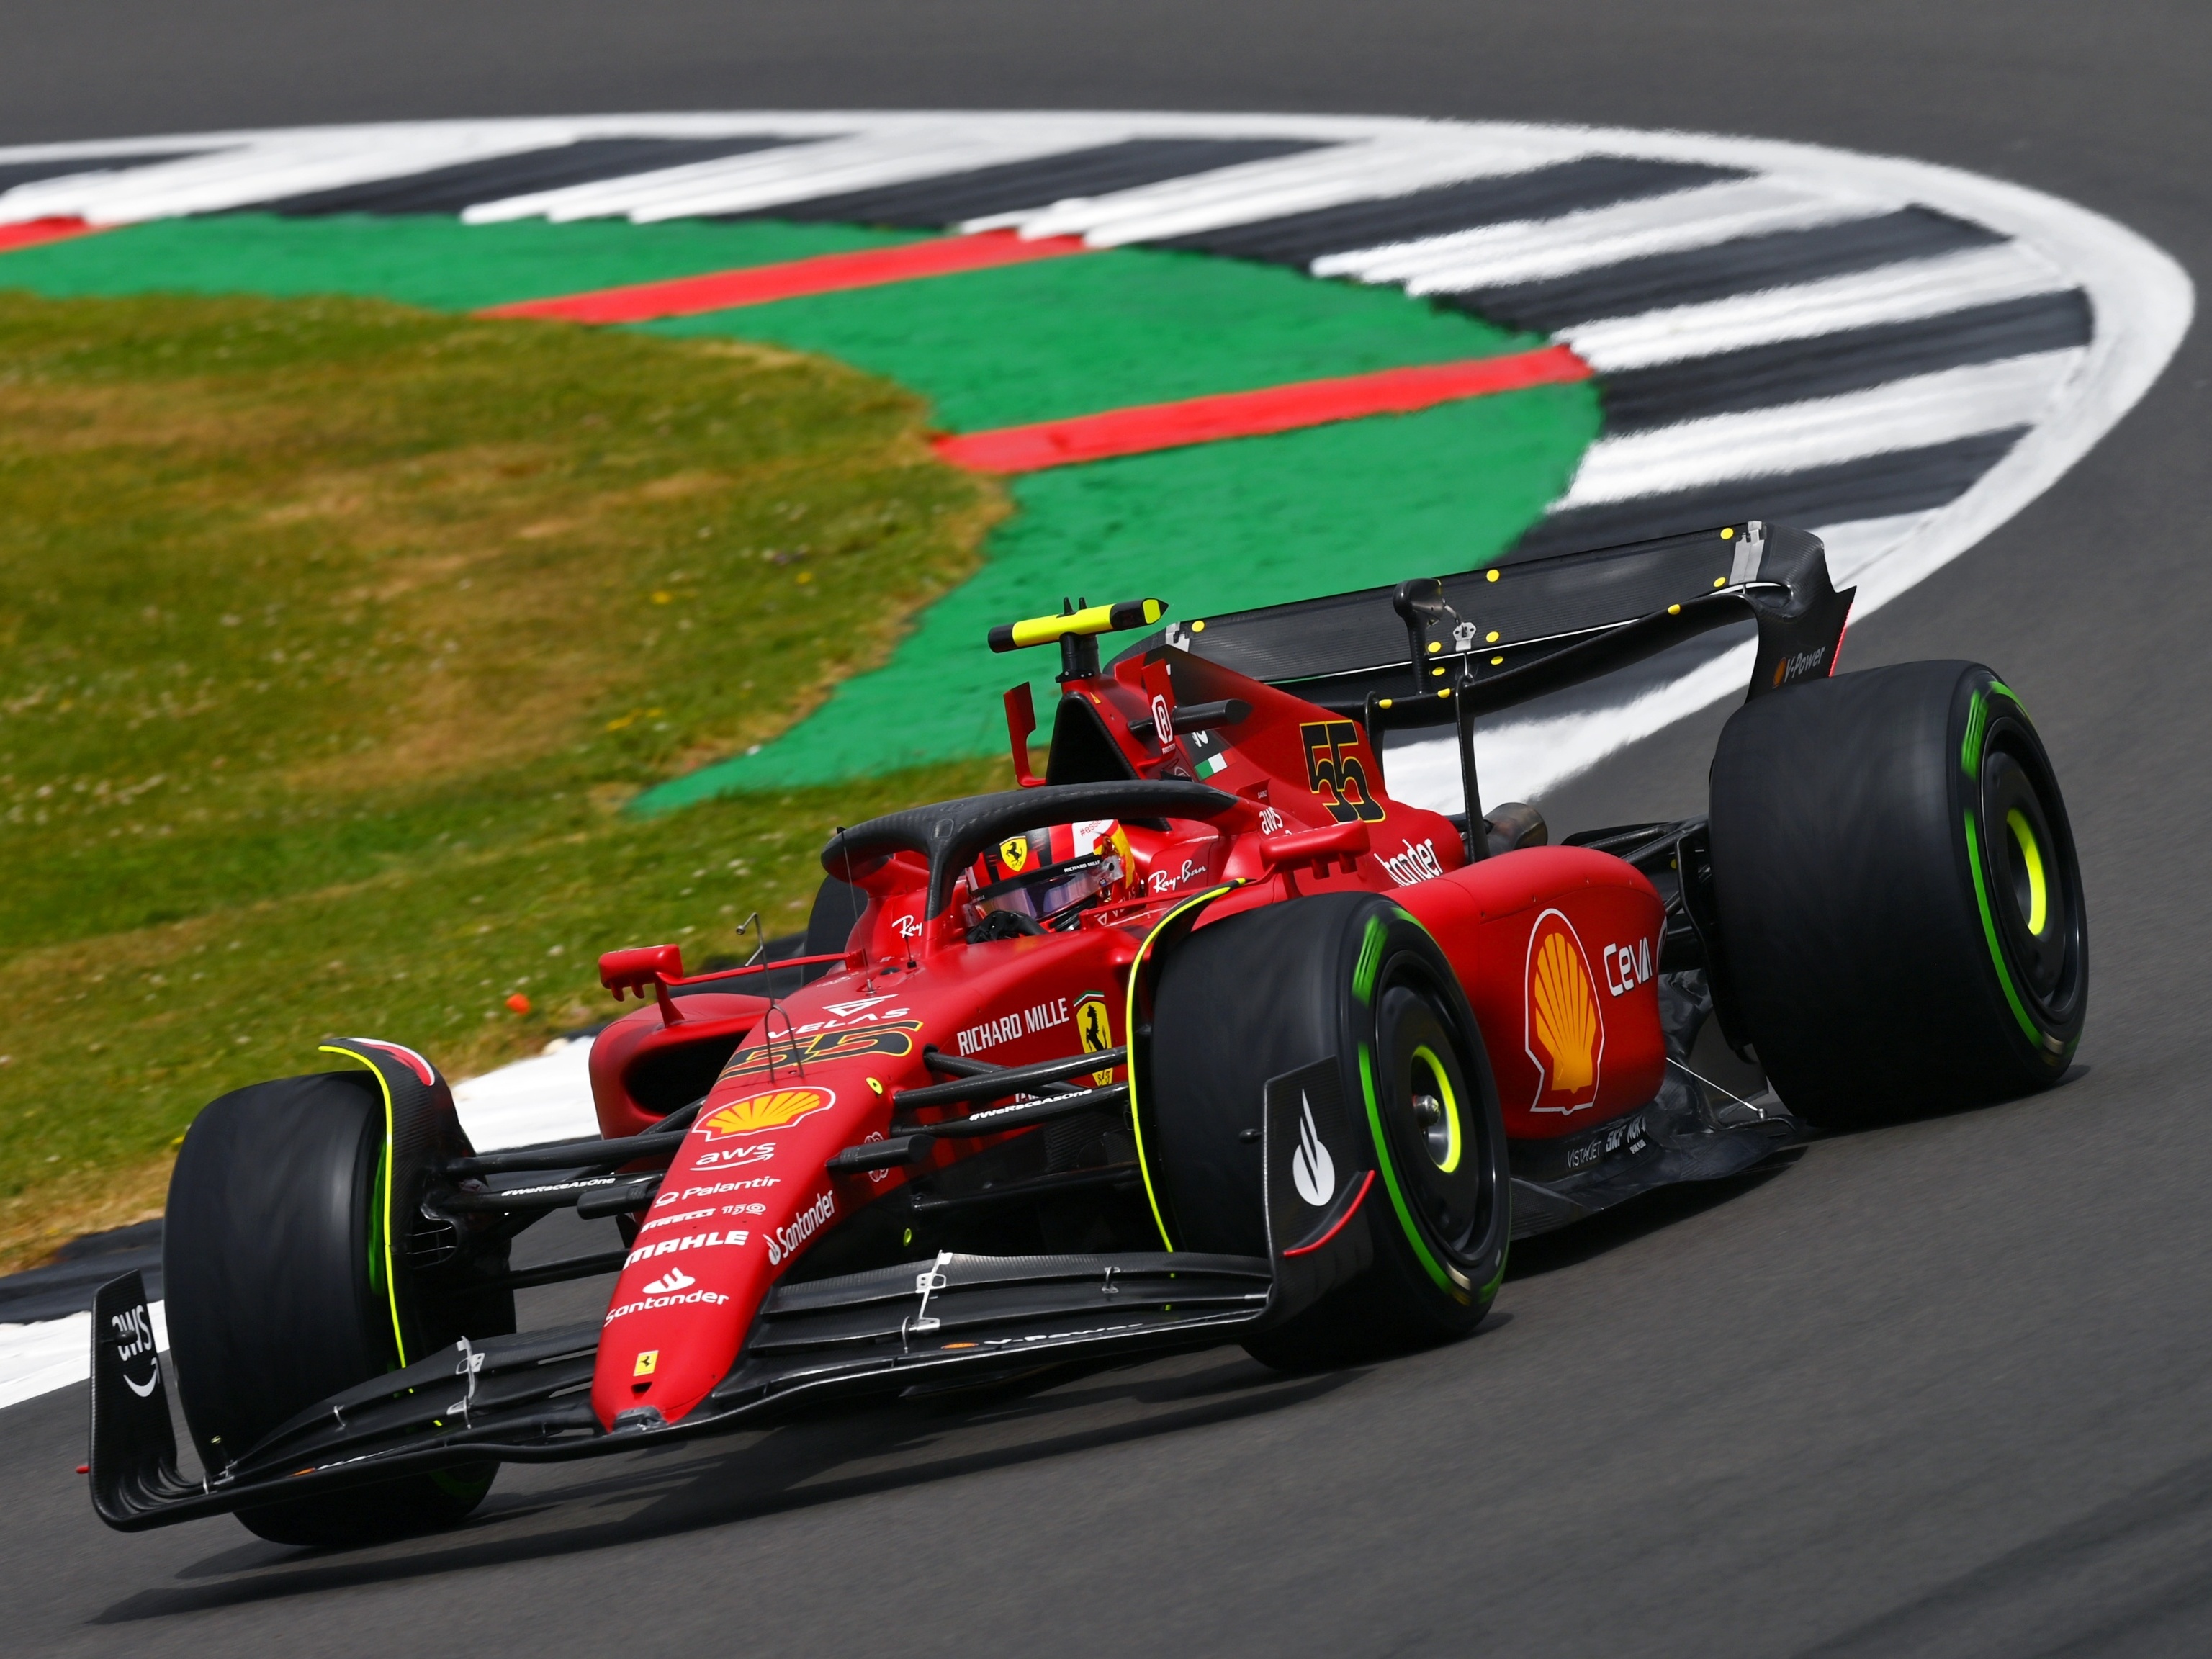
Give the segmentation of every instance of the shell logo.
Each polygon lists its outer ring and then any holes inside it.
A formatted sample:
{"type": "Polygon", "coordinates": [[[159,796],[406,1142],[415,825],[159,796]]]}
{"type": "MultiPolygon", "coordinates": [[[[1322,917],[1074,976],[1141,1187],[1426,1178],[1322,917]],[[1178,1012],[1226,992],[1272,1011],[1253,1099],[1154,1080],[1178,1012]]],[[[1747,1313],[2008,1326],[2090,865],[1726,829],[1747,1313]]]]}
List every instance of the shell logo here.
{"type": "Polygon", "coordinates": [[[1571,923],[1560,911],[1548,908],[1540,915],[1530,935],[1527,971],[1525,1048],[1540,1074],[1531,1110],[1570,1115],[1595,1104],[1601,1077],[1604,1035],[1602,1012],[1587,957],[1571,923]]]}
{"type": "Polygon", "coordinates": [[[769,1089],[726,1103],[703,1117],[699,1125],[702,1138],[708,1141],[748,1135],[787,1126],[834,1103],[834,1092],[825,1089],[804,1087],[769,1089]]]}

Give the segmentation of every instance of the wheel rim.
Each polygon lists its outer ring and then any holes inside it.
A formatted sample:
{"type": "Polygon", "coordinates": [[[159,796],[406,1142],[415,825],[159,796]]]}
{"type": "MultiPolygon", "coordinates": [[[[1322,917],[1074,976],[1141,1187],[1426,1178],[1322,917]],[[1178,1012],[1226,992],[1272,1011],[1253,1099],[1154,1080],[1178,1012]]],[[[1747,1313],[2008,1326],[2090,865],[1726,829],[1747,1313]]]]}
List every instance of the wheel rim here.
{"type": "Polygon", "coordinates": [[[2017,747],[2018,733],[1993,729],[1982,765],[1980,816],[1990,866],[1989,897],[2003,968],[2045,1026],[2064,1025],[2077,999],[2081,936],[2078,878],[2069,845],[2057,830],[2063,820],[2046,795],[2043,769],[2017,747]]]}
{"type": "Polygon", "coordinates": [[[1427,987],[1400,982],[1376,999],[1384,1036],[1384,1117],[1408,1206],[1428,1245],[1448,1259],[1456,1273],[1474,1267],[1491,1231],[1492,1210],[1498,1200],[1486,1179],[1489,1150],[1474,1089],[1447,1023],[1427,987]]]}
{"type": "Polygon", "coordinates": [[[1424,1142],[1431,1159],[1443,1174],[1451,1174],[1458,1170],[1464,1151],[1464,1138],[1460,1101],[1448,1067],[1427,1045],[1418,1045],[1413,1051],[1411,1081],[1416,1123],[1422,1127],[1424,1142]]]}

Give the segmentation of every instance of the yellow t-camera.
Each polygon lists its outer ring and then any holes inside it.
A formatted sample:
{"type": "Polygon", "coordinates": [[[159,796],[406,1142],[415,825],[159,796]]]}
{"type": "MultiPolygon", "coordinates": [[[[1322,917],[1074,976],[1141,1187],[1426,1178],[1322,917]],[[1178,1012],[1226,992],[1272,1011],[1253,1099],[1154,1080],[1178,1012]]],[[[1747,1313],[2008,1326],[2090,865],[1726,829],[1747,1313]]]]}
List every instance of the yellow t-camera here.
{"type": "Polygon", "coordinates": [[[1157,624],[1168,607],[1166,601],[1150,598],[1077,610],[1066,614],[1042,617],[993,627],[988,635],[988,645],[994,653],[1050,643],[1072,636],[1086,636],[1157,624]]]}

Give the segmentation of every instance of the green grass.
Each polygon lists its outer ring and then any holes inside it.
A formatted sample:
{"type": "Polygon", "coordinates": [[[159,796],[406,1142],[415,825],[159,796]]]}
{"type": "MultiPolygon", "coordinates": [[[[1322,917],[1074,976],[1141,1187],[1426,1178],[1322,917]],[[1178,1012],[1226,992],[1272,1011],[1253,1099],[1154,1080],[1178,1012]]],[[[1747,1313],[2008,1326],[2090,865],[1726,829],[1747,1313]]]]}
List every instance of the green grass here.
{"type": "Polygon", "coordinates": [[[827,830],[923,796],[987,787],[992,769],[972,763],[863,785],[757,797],[643,824],[614,812],[641,787],[779,732],[845,676],[884,660],[908,616],[967,576],[1000,494],[928,456],[918,399],[868,375],[776,349],[441,316],[368,300],[171,297],[59,301],[0,298],[0,1263],[23,1261],[70,1232],[158,1203],[164,1152],[205,1099],[250,1079],[316,1067],[315,1040],[339,1030],[410,1042],[465,1076],[610,1010],[593,969],[600,950],[676,939],[703,955],[756,908],[774,933],[801,921],[827,830]]]}

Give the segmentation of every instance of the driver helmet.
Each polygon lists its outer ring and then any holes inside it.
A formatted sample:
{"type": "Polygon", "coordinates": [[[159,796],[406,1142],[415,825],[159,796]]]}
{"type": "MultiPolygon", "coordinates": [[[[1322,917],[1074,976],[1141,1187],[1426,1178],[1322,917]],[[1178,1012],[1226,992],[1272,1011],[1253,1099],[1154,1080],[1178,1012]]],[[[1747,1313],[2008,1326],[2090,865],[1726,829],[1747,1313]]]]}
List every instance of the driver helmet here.
{"type": "Polygon", "coordinates": [[[1047,931],[1071,927],[1084,910],[1135,890],[1136,872],[1125,830],[1116,820],[1100,820],[1045,826],[1008,836],[986,848],[966,872],[969,902],[979,920],[996,913],[1011,913],[1047,931]]]}

